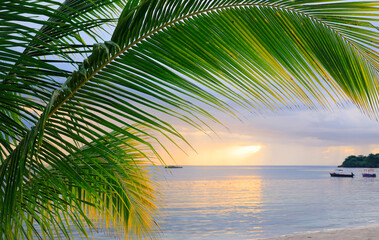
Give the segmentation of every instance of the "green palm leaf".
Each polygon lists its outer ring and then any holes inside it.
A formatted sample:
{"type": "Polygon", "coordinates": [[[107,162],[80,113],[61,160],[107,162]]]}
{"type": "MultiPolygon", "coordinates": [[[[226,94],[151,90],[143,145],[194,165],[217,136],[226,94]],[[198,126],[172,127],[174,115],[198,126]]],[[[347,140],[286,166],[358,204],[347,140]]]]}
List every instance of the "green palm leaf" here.
{"type": "Polygon", "coordinates": [[[36,0],[16,1],[4,1],[0,8],[1,14],[0,19],[2,23],[0,31],[0,75],[3,80],[1,84],[0,105],[1,123],[0,146],[0,155],[1,159],[6,155],[9,149],[26,134],[27,129],[26,125],[34,125],[38,120],[38,112],[42,112],[53,91],[61,86],[60,82],[72,72],[60,69],[60,65],[77,64],[71,52],[85,54],[92,45],[87,46],[83,39],[82,35],[88,35],[97,40],[97,31],[103,29],[104,25],[115,21],[114,15],[118,13],[124,6],[129,6],[136,3],[132,1],[74,1],[68,0],[64,2],[58,1],[42,1],[36,0]]]}
{"type": "MultiPolygon", "coordinates": [[[[55,239],[59,238],[68,239],[73,237],[72,231],[79,231],[83,236],[88,237],[88,226],[95,228],[113,229],[120,233],[126,232],[131,236],[143,236],[151,238],[150,231],[158,227],[155,222],[153,216],[157,216],[157,207],[155,185],[151,180],[149,170],[146,166],[148,158],[144,152],[150,151],[134,140],[112,132],[107,137],[92,143],[82,148],[81,151],[68,156],[62,161],[54,163],[51,161],[49,166],[38,166],[38,173],[24,184],[24,191],[28,193],[28,197],[33,196],[33,198],[26,198],[24,211],[31,213],[29,217],[40,223],[37,230],[33,225],[28,225],[28,230],[33,229],[28,237],[42,233],[48,238],[55,239]],[[104,154],[99,154],[99,148],[103,151],[111,151],[118,157],[112,159],[104,158],[104,154]],[[45,221],[53,217],[54,221],[45,221]],[[55,179],[52,182],[46,179],[55,179]]],[[[124,129],[142,138],[146,138],[132,129],[124,129]]],[[[53,148],[45,141],[46,148],[53,148]]],[[[24,219],[27,224],[29,219],[24,219]]]]}
{"type": "MultiPolygon", "coordinates": [[[[157,155],[151,142],[158,143],[162,136],[175,142],[186,141],[171,125],[171,119],[178,119],[202,131],[205,121],[217,121],[209,112],[210,107],[234,115],[236,104],[258,113],[283,109],[312,108],[329,108],[333,104],[342,105],[351,101],[369,116],[377,117],[378,109],[379,32],[372,24],[379,16],[377,2],[321,1],[239,1],[231,0],[209,1],[152,0],[148,1],[128,1],[123,10],[110,42],[94,44],[92,53],[67,79],[59,89],[49,80],[65,76],[66,72],[49,63],[15,52],[5,72],[12,72],[16,67],[17,84],[9,85],[9,74],[3,74],[6,92],[1,99],[15,99],[9,104],[2,104],[18,114],[17,100],[29,96],[33,99],[41,99],[30,104],[21,102],[21,106],[43,110],[43,114],[31,117],[24,112],[13,117],[5,110],[1,123],[7,126],[3,147],[2,164],[0,170],[1,208],[0,217],[3,236],[18,237],[38,234],[33,224],[38,224],[48,239],[61,232],[68,239],[71,230],[70,223],[86,236],[86,226],[95,227],[89,209],[96,209],[101,218],[109,219],[129,232],[132,225],[139,236],[146,234],[154,227],[155,205],[150,199],[152,190],[138,164],[140,159],[149,159],[144,153],[147,149],[157,155]],[[26,94],[26,74],[42,77],[34,84],[45,86],[44,91],[26,94]],[[31,70],[19,69],[18,62],[26,59],[34,66],[31,70]],[[29,129],[23,123],[28,116],[36,127],[29,129]],[[43,181],[53,177],[58,179],[57,184],[43,181]],[[18,146],[12,149],[9,139],[14,139],[18,146]],[[32,186],[41,186],[41,192],[32,190],[32,186]],[[12,136],[14,128],[21,132],[16,137],[12,136]],[[56,95],[51,94],[57,89],[56,95]]],[[[67,40],[71,35],[63,36],[53,25],[63,20],[54,15],[37,35],[37,40],[52,39],[48,44],[39,43],[29,46],[39,46],[43,53],[66,54],[68,60],[72,57],[63,51],[50,51],[60,36],[67,40]]],[[[66,29],[69,34],[88,27],[97,26],[95,19],[91,24],[75,22],[66,29]]],[[[59,8],[63,15],[76,3],[75,8],[82,9],[82,5],[74,0],[59,8]]],[[[10,39],[2,45],[16,46],[18,42],[10,39]]],[[[94,16],[85,12],[84,18],[89,20],[94,16]]],[[[25,34],[25,46],[31,43],[25,34]]],[[[11,48],[5,47],[1,49],[5,54],[11,48]]]]}

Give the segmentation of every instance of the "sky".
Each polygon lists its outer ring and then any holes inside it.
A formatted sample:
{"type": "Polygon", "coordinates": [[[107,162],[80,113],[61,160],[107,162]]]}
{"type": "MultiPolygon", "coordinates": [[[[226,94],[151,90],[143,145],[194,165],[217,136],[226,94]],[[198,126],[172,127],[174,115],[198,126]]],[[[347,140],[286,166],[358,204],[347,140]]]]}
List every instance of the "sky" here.
{"type": "Polygon", "coordinates": [[[242,120],[228,117],[223,114],[215,114],[227,128],[221,126],[211,125],[217,134],[210,132],[205,133],[177,123],[176,127],[191,144],[195,151],[187,147],[183,147],[186,153],[167,143],[170,152],[175,160],[165,157],[167,164],[190,165],[324,165],[339,166],[348,155],[366,155],[370,153],[379,153],[379,122],[370,119],[353,106],[348,106],[347,108],[330,111],[286,111],[258,116],[242,112],[242,120]]]}

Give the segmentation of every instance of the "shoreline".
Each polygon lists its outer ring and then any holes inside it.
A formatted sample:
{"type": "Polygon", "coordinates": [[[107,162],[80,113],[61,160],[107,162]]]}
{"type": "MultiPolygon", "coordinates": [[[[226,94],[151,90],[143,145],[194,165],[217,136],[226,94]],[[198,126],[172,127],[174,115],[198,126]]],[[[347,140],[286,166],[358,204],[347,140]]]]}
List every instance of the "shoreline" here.
{"type": "Polygon", "coordinates": [[[379,234],[379,223],[375,223],[373,224],[357,227],[337,229],[332,229],[321,231],[313,232],[299,233],[291,235],[285,235],[277,237],[267,238],[262,238],[259,240],[302,240],[306,239],[317,240],[323,240],[327,239],[334,240],[374,240],[378,238],[379,234]]]}

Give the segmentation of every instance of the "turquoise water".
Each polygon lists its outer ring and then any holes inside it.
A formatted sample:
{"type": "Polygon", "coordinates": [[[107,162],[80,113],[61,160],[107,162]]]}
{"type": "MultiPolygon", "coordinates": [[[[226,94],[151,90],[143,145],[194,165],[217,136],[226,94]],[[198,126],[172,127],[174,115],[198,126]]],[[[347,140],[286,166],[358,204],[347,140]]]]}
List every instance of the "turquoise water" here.
{"type": "Polygon", "coordinates": [[[166,205],[164,212],[164,225],[161,238],[167,240],[204,239],[251,239],[271,237],[310,231],[362,226],[379,222],[379,179],[369,179],[360,177],[362,169],[345,169],[356,174],[355,178],[330,178],[329,173],[334,167],[299,166],[293,167],[202,167],[186,166],[181,169],[163,170],[164,174],[160,182],[166,205]]]}

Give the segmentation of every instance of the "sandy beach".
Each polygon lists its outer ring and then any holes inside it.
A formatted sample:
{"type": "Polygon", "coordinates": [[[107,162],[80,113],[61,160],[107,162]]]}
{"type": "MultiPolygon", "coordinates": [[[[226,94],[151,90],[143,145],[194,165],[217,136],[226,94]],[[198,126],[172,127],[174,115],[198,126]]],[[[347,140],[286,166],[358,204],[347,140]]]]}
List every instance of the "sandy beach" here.
{"type": "Polygon", "coordinates": [[[346,229],[330,230],[318,232],[313,232],[293,235],[264,239],[267,240],[302,240],[306,239],[317,240],[375,240],[379,239],[379,224],[370,225],[370,226],[354,228],[346,229]]]}

